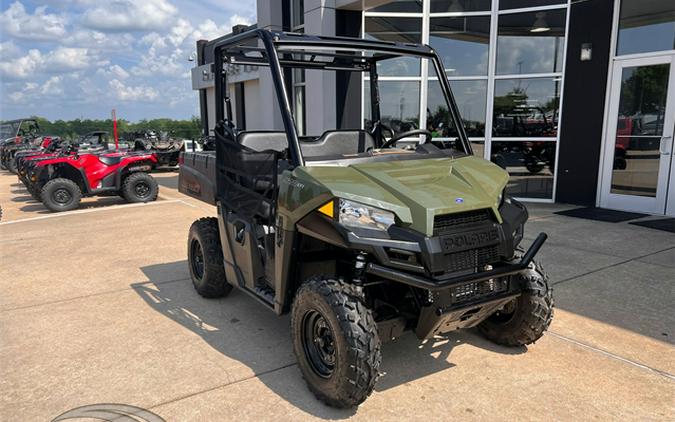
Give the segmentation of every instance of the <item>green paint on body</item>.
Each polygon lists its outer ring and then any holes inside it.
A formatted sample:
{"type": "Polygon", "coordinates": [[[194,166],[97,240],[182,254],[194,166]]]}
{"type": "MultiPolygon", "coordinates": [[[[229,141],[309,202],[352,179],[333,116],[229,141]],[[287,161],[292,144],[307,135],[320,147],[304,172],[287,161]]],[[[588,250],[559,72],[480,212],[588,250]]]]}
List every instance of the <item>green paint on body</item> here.
{"type": "Polygon", "coordinates": [[[291,230],[297,221],[312,211],[334,198],[345,198],[390,211],[396,215],[398,224],[432,236],[434,216],[487,208],[492,208],[498,217],[498,198],[508,180],[508,173],[489,161],[472,156],[458,158],[422,158],[418,160],[398,160],[338,166],[316,166],[302,167],[283,173],[280,179],[279,215],[283,217],[284,229],[291,230]]]}

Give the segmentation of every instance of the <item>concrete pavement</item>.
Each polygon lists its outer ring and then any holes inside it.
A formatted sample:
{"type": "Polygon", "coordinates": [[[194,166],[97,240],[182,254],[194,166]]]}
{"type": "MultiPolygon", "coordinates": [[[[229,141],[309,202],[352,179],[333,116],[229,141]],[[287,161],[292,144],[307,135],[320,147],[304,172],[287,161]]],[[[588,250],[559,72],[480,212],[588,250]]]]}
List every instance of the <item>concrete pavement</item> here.
{"type": "Polygon", "coordinates": [[[307,389],[296,365],[290,342],[288,317],[277,317],[237,290],[225,299],[205,300],[196,294],[190,283],[185,260],[187,230],[194,219],[214,213],[214,209],[175,192],[175,173],[159,174],[162,201],[145,205],[127,205],[115,198],[90,199],[86,211],[50,215],[24,194],[15,177],[0,173],[0,204],[5,212],[0,228],[0,401],[0,420],[46,421],[71,408],[94,403],[125,403],[149,409],[168,421],[352,419],[357,420],[655,420],[675,420],[675,314],[675,235],[621,223],[600,223],[551,214],[559,205],[533,205],[525,239],[529,243],[539,231],[548,231],[550,239],[539,256],[551,276],[557,306],[552,328],[539,342],[527,348],[510,349],[492,345],[472,331],[459,332],[421,344],[411,334],[383,347],[383,374],[372,396],[355,411],[334,410],[319,403],[307,389]]]}

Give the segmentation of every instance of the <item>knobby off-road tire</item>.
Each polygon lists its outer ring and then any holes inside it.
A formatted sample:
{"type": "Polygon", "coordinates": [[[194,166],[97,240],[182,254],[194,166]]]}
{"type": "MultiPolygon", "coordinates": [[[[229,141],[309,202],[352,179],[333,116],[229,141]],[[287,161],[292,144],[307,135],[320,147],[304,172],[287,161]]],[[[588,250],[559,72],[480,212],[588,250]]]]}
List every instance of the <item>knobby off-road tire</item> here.
{"type": "MultiPolygon", "coordinates": [[[[513,277],[512,282],[520,282],[522,287],[522,294],[504,307],[504,309],[494,314],[478,325],[478,329],[484,337],[498,344],[513,347],[528,345],[537,341],[548,328],[552,320],[554,303],[551,290],[548,284],[548,276],[538,262],[533,261],[527,269],[513,277]]],[[[516,256],[516,261],[520,260],[521,256],[516,256]]]]}
{"type": "Polygon", "coordinates": [[[190,228],[188,239],[188,265],[193,285],[200,295],[207,298],[214,298],[227,296],[233,288],[226,280],[221,243],[219,234],[218,221],[215,217],[202,218],[194,222],[190,228]]]}
{"type": "Polygon", "coordinates": [[[45,207],[54,212],[59,212],[73,210],[79,206],[82,194],[80,188],[76,183],[69,179],[61,178],[56,178],[46,183],[43,187],[40,193],[40,197],[45,207]]]}
{"type": "Polygon", "coordinates": [[[159,189],[156,181],[150,174],[142,172],[133,173],[124,179],[121,190],[121,196],[128,202],[132,203],[147,202],[151,202],[157,199],[159,189]]]}
{"type": "Polygon", "coordinates": [[[17,167],[16,160],[14,157],[10,157],[6,164],[6,169],[12,173],[15,174],[17,173],[17,167]]]}
{"type": "Polygon", "coordinates": [[[364,305],[362,294],[353,286],[331,278],[315,277],[305,282],[298,291],[292,306],[291,319],[291,331],[294,350],[301,371],[310,389],[318,399],[330,406],[341,408],[348,408],[358,406],[371,394],[379,374],[381,359],[380,342],[375,321],[370,310],[364,305]]]}

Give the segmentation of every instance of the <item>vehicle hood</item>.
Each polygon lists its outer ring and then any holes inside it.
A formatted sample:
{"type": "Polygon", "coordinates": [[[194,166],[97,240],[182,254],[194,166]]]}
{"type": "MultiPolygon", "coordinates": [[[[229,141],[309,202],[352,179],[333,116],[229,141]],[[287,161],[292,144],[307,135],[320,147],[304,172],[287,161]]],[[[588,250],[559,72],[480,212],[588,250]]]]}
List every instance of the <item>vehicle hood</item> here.
{"type": "Polygon", "coordinates": [[[352,200],[394,212],[400,223],[428,235],[432,235],[434,216],[487,208],[493,208],[498,217],[498,197],[505,187],[508,180],[508,173],[494,164],[481,158],[470,156],[458,158],[447,158],[391,161],[349,165],[345,167],[306,167],[304,171],[331,192],[333,196],[352,200]]]}

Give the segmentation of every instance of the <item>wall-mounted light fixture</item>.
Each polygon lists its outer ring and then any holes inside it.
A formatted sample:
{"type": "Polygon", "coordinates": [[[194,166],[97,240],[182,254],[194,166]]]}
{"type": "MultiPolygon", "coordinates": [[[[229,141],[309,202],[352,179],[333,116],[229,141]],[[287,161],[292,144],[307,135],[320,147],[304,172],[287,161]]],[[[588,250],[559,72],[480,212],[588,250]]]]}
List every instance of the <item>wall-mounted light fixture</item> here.
{"type": "Polygon", "coordinates": [[[581,45],[580,56],[580,61],[590,61],[592,58],[592,44],[590,43],[584,43],[581,45]]]}
{"type": "Polygon", "coordinates": [[[546,12],[537,12],[535,16],[536,16],[535,22],[530,30],[530,32],[536,33],[549,31],[551,29],[548,25],[545,18],[546,16],[546,12]]]}

